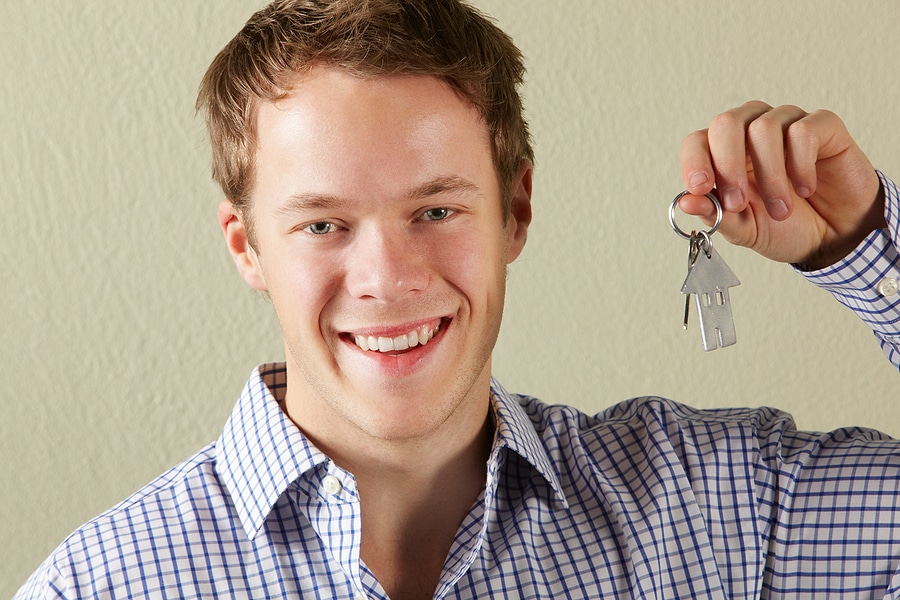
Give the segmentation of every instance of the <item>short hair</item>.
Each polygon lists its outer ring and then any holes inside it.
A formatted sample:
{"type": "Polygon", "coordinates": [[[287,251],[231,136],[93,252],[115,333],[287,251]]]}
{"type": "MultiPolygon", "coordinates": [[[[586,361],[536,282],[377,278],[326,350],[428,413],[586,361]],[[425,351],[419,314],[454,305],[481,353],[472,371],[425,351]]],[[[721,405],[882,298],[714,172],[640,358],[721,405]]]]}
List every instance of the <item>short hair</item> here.
{"type": "Polygon", "coordinates": [[[274,101],[289,94],[293,78],[317,66],[340,69],[361,77],[396,75],[431,75],[443,80],[477,110],[489,129],[492,157],[503,195],[503,212],[505,219],[510,211],[508,189],[523,159],[533,160],[533,151],[519,91],[525,72],[522,55],[509,36],[479,11],[460,0],[277,0],[253,15],[238,34],[215,56],[200,85],[196,108],[205,111],[212,152],[212,175],[226,196],[248,221],[256,148],[255,118],[260,101],[274,101]]]}

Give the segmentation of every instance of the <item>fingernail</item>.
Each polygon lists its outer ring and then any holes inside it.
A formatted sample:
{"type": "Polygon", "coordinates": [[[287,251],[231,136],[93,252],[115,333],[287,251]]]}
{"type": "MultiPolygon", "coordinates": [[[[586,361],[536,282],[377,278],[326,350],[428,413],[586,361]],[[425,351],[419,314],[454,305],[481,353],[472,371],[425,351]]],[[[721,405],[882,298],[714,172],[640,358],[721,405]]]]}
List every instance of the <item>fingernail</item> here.
{"type": "Polygon", "coordinates": [[[708,175],[704,172],[695,172],[689,176],[689,187],[692,189],[702,185],[708,181],[708,175]]]}
{"type": "Polygon", "coordinates": [[[721,199],[725,210],[736,211],[743,204],[743,197],[739,188],[735,187],[729,187],[724,190],[721,199]]]}
{"type": "Polygon", "coordinates": [[[767,209],[769,213],[774,219],[779,220],[786,218],[788,214],[788,208],[784,201],[780,199],[773,199],[767,203],[767,209]]]}

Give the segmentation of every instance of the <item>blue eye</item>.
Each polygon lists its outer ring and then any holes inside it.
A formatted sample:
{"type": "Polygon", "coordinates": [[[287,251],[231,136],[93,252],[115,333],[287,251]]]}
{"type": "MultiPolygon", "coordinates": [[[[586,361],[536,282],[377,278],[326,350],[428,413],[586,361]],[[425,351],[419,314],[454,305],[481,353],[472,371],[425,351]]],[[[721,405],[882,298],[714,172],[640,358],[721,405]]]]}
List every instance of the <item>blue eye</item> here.
{"type": "Polygon", "coordinates": [[[328,222],[317,222],[309,225],[305,228],[307,232],[317,235],[324,235],[333,232],[336,228],[335,224],[328,222]]]}
{"type": "Polygon", "coordinates": [[[442,208],[435,208],[427,210],[423,213],[423,217],[427,220],[434,221],[438,221],[446,219],[450,215],[452,211],[450,209],[441,207],[442,208]]]}

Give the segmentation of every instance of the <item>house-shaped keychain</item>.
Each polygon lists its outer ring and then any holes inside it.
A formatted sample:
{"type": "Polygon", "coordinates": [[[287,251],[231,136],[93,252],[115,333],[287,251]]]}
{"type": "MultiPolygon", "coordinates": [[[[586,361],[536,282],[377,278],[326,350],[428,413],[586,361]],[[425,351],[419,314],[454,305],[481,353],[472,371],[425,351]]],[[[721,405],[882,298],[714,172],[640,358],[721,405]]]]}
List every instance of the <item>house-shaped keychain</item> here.
{"type": "MultiPolygon", "coordinates": [[[[708,241],[697,253],[695,259],[689,266],[688,273],[681,290],[682,294],[695,295],[704,350],[709,351],[736,343],[736,336],[728,289],[741,284],[739,280],[708,241]]],[[[687,324],[687,311],[685,317],[685,328],[687,324]]]]}

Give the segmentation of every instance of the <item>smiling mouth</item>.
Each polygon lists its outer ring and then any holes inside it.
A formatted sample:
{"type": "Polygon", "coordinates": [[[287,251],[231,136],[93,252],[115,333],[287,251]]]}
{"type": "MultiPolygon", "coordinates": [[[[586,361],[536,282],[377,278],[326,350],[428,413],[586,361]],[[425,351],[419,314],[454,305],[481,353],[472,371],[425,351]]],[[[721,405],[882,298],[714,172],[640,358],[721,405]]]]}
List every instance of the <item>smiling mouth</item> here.
{"type": "Polygon", "coordinates": [[[444,318],[433,323],[426,324],[416,328],[407,333],[392,337],[365,335],[354,335],[354,342],[361,350],[369,352],[392,353],[408,351],[418,346],[425,346],[440,330],[444,322],[444,318]]]}

